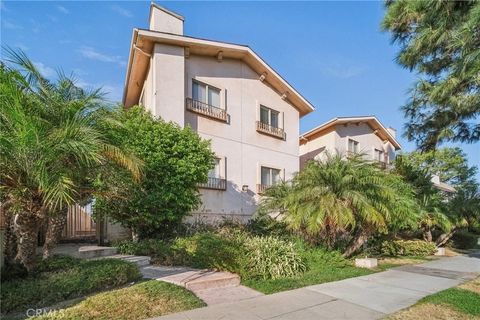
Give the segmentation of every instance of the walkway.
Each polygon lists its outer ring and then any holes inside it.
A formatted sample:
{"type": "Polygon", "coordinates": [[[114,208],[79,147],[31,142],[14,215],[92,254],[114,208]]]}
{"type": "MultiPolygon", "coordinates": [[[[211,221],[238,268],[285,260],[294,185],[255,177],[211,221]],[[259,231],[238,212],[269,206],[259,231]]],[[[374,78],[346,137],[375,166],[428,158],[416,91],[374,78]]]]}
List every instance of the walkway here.
{"type": "Polygon", "coordinates": [[[424,297],[474,278],[480,274],[480,253],[475,255],[450,257],[414,266],[405,266],[370,275],[317,285],[270,295],[262,296],[231,303],[224,303],[156,318],[162,320],[204,320],[213,319],[232,320],[236,319],[243,320],[277,319],[281,320],[294,319],[308,320],[313,319],[378,319],[412,305],[424,297]]]}

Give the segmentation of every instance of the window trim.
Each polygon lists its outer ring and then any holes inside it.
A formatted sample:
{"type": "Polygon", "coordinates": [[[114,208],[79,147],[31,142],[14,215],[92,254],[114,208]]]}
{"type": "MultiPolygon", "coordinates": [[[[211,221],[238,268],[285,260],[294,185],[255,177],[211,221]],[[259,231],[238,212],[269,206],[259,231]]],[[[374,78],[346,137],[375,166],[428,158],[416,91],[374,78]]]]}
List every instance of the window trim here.
{"type": "Polygon", "coordinates": [[[359,149],[360,144],[359,141],[356,140],[351,138],[349,135],[347,138],[347,153],[350,154],[360,154],[359,149]],[[349,145],[350,147],[350,141],[352,141],[354,142],[354,146],[356,150],[350,151],[349,145]]]}
{"type": "Polygon", "coordinates": [[[277,129],[283,129],[283,125],[280,124],[282,123],[281,118],[282,112],[281,112],[277,110],[266,106],[265,104],[259,103],[259,115],[258,113],[259,118],[258,118],[260,122],[261,122],[277,129]],[[266,109],[268,112],[268,123],[261,121],[261,116],[262,108],[266,109]],[[272,126],[272,112],[276,114],[277,114],[277,125],[276,127],[272,126]]]}
{"type": "Polygon", "coordinates": [[[223,89],[214,85],[209,84],[203,81],[201,81],[195,78],[192,78],[191,87],[191,92],[192,100],[194,100],[194,83],[199,84],[197,85],[205,86],[205,97],[207,101],[204,101],[196,100],[216,108],[222,109],[226,111],[227,110],[225,101],[225,89],[223,89]],[[208,92],[209,88],[212,88],[219,91],[219,99],[220,105],[217,107],[210,104],[209,105],[208,98],[208,92]]]}

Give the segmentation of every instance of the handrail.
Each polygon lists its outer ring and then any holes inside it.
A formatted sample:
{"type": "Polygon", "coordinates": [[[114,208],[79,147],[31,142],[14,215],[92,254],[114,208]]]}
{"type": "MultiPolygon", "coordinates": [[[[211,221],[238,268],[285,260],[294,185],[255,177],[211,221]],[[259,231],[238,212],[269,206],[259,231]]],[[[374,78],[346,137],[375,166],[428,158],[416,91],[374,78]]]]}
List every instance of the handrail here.
{"type": "Polygon", "coordinates": [[[229,115],[225,110],[205,103],[191,98],[186,98],[186,109],[193,112],[212,118],[220,120],[226,122],[228,122],[229,115]]]}
{"type": "Polygon", "coordinates": [[[199,183],[198,186],[200,188],[209,189],[222,190],[226,190],[226,179],[219,178],[213,177],[208,177],[208,178],[207,182],[203,183],[199,183]]]}
{"type": "Polygon", "coordinates": [[[256,121],[256,127],[257,131],[277,138],[285,140],[285,133],[283,129],[281,128],[275,127],[261,121],[256,121]]]}

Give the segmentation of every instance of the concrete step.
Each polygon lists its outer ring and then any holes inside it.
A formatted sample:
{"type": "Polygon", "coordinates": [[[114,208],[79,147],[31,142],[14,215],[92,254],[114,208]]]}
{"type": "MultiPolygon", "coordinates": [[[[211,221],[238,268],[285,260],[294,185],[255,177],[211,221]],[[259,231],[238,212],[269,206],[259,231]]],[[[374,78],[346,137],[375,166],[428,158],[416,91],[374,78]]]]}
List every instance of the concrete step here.
{"type": "Polygon", "coordinates": [[[78,248],[78,252],[76,254],[77,257],[85,259],[90,259],[94,258],[110,256],[118,254],[117,253],[117,248],[113,247],[105,247],[93,245],[89,246],[82,246],[78,248]]]}
{"type": "Polygon", "coordinates": [[[110,258],[122,260],[134,263],[136,264],[140,267],[142,267],[150,265],[150,260],[152,259],[148,256],[142,256],[126,255],[122,255],[118,255],[106,256],[102,258],[110,258]]]}
{"type": "Polygon", "coordinates": [[[167,282],[184,287],[192,291],[233,286],[236,286],[240,284],[240,277],[235,274],[227,272],[222,272],[203,270],[197,270],[185,268],[181,268],[157,266],[151,266],[143,268],[142,272],[145,277],[151,278],[167,282]]]}

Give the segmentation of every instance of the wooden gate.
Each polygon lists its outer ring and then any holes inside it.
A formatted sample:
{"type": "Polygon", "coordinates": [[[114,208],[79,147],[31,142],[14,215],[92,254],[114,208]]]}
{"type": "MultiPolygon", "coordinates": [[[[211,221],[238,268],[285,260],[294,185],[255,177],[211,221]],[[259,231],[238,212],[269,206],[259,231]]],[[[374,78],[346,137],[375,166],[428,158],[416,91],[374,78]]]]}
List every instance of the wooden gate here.
{"type": "Polygon", "coordinates": [[[81,239],[90,240],[96,238],[96,224],[92,218],[92,214],[91,205],[83,207],[79,205],[73,205],[68,209],[66,225],[62,234],[62,240],[83,240],[81,239]]]}

